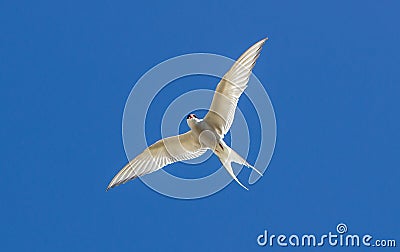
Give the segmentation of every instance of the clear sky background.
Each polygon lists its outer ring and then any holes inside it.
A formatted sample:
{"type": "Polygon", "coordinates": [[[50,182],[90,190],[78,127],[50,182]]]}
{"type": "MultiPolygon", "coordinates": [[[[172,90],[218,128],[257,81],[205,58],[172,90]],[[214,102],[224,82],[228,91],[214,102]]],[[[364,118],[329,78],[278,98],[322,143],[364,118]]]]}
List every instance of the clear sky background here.
{"type": "MultiPolygon", "coordinates": [[[[278,247],[259,247],[255,239],[266,229],[275,234],[325,233],[334,230],[339,222],[346,223],[351,233],[371,233],[377,238],[395,238],[400,246],[399,165],[400,49],[398,1],[260,1],[256,2],[214,1],[178,2],[124,1],[0,1],[0,90],[1,138],[0,181],[0,251],[284,251],[278,247]],[[121,135],[122,115],[126,99],[135,82],[151,67],[171,57],[192,52],[210,52],[236,58],[252,44],[265,36],[270,37],[254,70],[267,90],[275,109],[278,134],[274,156],[264,177],[246,191],[234,183],[211,197],[188,201],[172,199],[153,192],[138,179],[105,193],[105,188],[112,177],[126,162],[121,135]]],[[[362,251],[366,249],[327,247],[323,251],[362,251]]],[[[240,181],[247,182],[250,171],[245,168],[239,176],[240,181]]],[[[155,140],[160,132],[150,132],[150,138],[155,140]]],[[[309,248],[295,248],[294,251],[315,251],[309,248]]],[[[252,151],[247,160],[254,161],[256,155],[252,151]]],[[[240,104],[246,112],[246,100],[240,104]]],[[[205,81],[218,81],[204,77],[205,81]]]]}

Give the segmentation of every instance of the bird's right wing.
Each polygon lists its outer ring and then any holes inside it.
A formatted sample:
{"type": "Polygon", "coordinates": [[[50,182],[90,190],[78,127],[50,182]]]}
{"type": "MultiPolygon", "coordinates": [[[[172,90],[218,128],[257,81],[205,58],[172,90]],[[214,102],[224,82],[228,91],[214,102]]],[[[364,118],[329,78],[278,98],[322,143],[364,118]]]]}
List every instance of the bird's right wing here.
{"type": "Polygon", "coordinates": [[[216,129],[217,133],[223,136],[228,132],[232,124],[234,118],[235,112],[239,98],[246,88],[253,68],[260,54],[262,47],[267,39],[267,37],[252,46],[245,52],[238,59],[231,68],[224,76],[217,86],[209,111],[204,119],[211,126],[216,129]]]}
{"type": "Polygon", "coordinates": [[[200,156],[206,152],[206,148],[202,148],[198,140],[191,131],[186,132],[186,133],[179,135],[162,139],[153,144],[132,160],[121,170],[118,173],[112,180],[108,186],[107,190],[121,184],[140,176],[156,171],[169,164],[176,162],[195,158],[200,156]]]}

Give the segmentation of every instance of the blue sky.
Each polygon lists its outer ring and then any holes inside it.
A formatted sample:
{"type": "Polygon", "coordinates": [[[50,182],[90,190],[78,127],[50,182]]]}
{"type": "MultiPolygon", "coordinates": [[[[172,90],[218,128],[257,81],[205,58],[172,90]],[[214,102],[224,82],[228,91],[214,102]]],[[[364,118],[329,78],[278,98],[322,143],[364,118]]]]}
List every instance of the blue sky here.
{"type": "MultiPolygon", "coordinates": [[[[266,229],[274,233],[321,233],[333,231],[340,222],[346,223],[352,233],[370,233],[379,238],[395,238],[400,243],[399,215],[399,139],[400,49],[398,1],[261,1],[252,3],[229,1],[166,2],[102,1],[91,2],[73,1],[1,1],[0,6],[0,106],[1,120],[0,198],[0,251],[255,251],[259,250],[282,251],[279,247],[259,247],[255,239],[266,229]],[[215,195],[198,200],[185,201],[168,198],[153,191],[137,180],[106,193],[105,188],[114,174],[126,161],[121,135],[122,116],[125,102],[135,82],[150,68],[168,58],[190,52],[209,52],[237,58],[247,47],[267,35],[269,39],[254,71],[267,90],[275,109],[278,133],[274,156],[263,178],[246,191],[233,183],[215,195]]],[[[327,248],[323,251],[361,251],[365,248],[327,248]]],[[[244,170],[239,176],[240,181],[247,181],[249,170],[244,170]]],[[[294,251],[309,251],[311,248],[293,248],[294,251]]],[[[240,105],[247,109],[245,99],[240,105]]],[[[255,159],[251,151],[248,160],[255,159]]],[[[208,83],[214,79],[203,77],[208,83]]]]}

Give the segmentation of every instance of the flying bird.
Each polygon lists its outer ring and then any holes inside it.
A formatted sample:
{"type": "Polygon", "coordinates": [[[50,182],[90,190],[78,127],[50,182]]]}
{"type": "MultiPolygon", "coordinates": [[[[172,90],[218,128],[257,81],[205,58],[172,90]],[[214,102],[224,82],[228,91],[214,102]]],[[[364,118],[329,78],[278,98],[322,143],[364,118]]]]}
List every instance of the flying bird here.
{"type": "Polygon", "coordinates": [[[203,119],[198,118],[195,114],[189,114],[186,119],[190,130],[183,134],[162,139],[153,144],[147,148],[140,154],[133,159],[124,167],[118,172],[108,185],[107,190],[121,184],[136,178],[156,171],[170,164],[180,161],[192,159],[199,157],[209,149],[217,156],[229,174],[239,185],[248,190],[237,178],[234,173],[231,164],[233,162],[246,166],[254,170],[262,176],[262,174],[226,144],[223,139],[228,132],[233,122],[236,108],[239,98],[246,88],[253,68],[260,54],[262,47],[268,38],[265,38],[256,43],[243,53],[230,69],[223,77],[216,88],[209,111],[203,119]]]}

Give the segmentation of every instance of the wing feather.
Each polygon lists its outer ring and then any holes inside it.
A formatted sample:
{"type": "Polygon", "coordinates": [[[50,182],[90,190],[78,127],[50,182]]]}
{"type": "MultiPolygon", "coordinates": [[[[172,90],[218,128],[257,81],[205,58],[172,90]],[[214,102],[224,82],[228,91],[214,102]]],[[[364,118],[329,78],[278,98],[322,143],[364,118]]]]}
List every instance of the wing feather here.
{"type": "Polygon", "coordinates": [[[246,89],[251,72],[260,54],[262,47],[267,39],[267,37],[252,46],[244,53],[238,59],[231,68],[224,76],[217,86],[209,111],[204,119],[210,125],[215,128],[219,135],[224,136],[229,130],[233,121],[238,101],[241,95],[244,91],[246,89]]]}
{"type": "Polygon", "coordinates": [[[206,149],[202,148],[198,140],[191,131],[190,131],[183,134],[162,139],[147,148],[140,154],[132,160],[118,172],[108,185],[107,190],[121,184],[123,184],[137,177],[154,172],[169,164],[176,162],[195,158],[200,156],[205,153],[206,149]]]}

